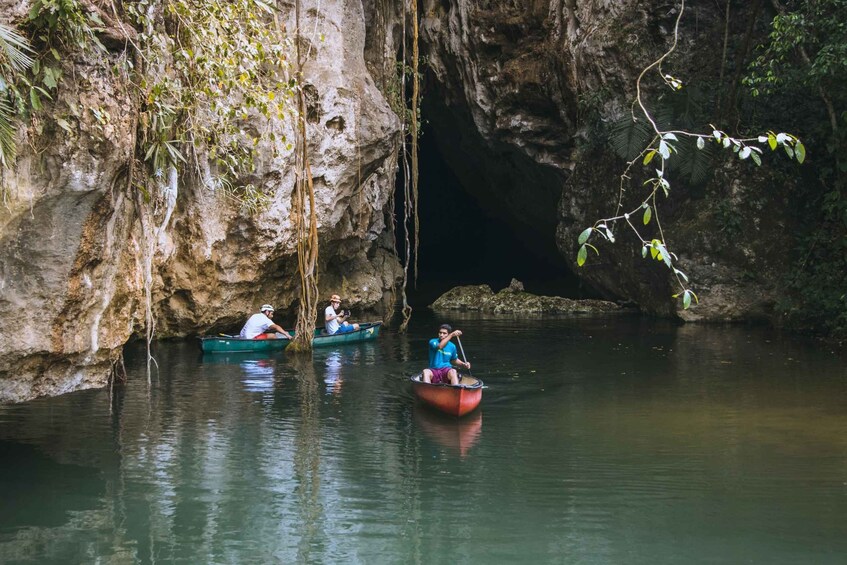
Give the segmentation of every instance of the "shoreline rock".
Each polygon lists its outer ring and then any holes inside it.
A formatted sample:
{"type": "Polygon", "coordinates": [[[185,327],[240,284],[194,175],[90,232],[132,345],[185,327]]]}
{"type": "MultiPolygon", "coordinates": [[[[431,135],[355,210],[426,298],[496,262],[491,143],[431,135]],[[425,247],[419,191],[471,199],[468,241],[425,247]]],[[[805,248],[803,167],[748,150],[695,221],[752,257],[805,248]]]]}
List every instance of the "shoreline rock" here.
{"type": "Polygon", "coordinates": [[[515,288],[523,288],[520,283],[513,280],[512,284],[496,293],[486,284],[455,287],[442,295],[428,307],[434,310],[452,310],[489,312],[499,314],[553,314],[557,315],[627,313],[634,311],[608,301],[591,299],[577,300],[554,296],[538,296],[515,288]]]}

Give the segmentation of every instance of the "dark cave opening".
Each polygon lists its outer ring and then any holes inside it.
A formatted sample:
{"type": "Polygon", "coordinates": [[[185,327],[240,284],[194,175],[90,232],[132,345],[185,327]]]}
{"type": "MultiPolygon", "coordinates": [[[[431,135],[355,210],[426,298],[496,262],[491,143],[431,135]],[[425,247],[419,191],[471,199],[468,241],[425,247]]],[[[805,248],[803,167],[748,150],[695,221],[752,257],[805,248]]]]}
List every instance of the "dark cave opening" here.
{"type": "MultiPolygon", "coordinates": [[[[489,186],[465,187],[443,155],[443,146],[438,139],[439,131],[431,121],[426,123],[419,141],[419,213],[420,221],[417,282],[413,282],[411,268],[407,295],[412,306],[421,307],[431,304],[437,297],[451,288],[459,285],[488,284],[496,292],[509,285],[512,278],[521,281],[528,292],[543,295],[554,295],[572,298],[596,298],[596,294],[582,284],[579,278],[565,266],[566,259],[556,250],[553,229],[546,233],[519,231],[502,210],[481,201],[489,186]]],[[[396,202],[398,252],[404,257],[403,200],[404,185],[401,166],[398,182],[396,202]]]]}

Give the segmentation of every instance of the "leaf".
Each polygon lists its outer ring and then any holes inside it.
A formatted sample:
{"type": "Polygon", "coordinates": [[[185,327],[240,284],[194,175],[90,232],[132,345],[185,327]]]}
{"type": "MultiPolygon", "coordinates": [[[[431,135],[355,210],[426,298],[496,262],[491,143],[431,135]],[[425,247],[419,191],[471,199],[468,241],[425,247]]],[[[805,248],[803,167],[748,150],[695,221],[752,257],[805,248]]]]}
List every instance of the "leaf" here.
{"type": "Polygon", "coordinates": [[[691,303],[691,295],[690,291],[686,290],[683,295],[683,306],[686,310],[690,307],[691,303]]]}
{"type": "Polygon", "coordinates": [[[698,137],[696,143],[698,149],[700,150],[704,149],[705,145],[705,142],[703,138],[702,137],[698,137]]]}
{"type": "Polygon", "coordinates": [[[41,108],[41,104],[40,99],[35,88],[30,88],[30,101],[32,106],[35,111],[39,111],[41,108]]]}
{"type": "Polygon", "coordinates": [[[643,224],[645,225],[649,224],[650,221],[652,217],[652,210],[650,206],[647,206],[643,215],[643,224]]]}
{"type": "Polygon", "coordinates": [[[593,228],[588,227],[590,228],[585,229],[579,236],[578,239],[578,244],[581,245],[585,243],[588,239],[590,236],[593,229],[593,228]]]}
{"type": "Polygon", "coordinates": [[[579,250],[578,252],[577,261],[578,266],[581,267],[583,266],[586,260],[587,256],[587,250],[585,245],[582,245],[579,250]]]}
{"type": "Polygon", "coordinates": [[[768,132],[768,144],[772,151],[776,149],[777,145],[777,141],[776,138],[772,132],[768,132]]]}
{"type": "Polygon", "coordinates": [[[669,144],[663,140],[660,141],[658,151],[665,160],[669,159],[671,155],[671,150],[669,144]]]}
{"type": "Polygon", "coordinates": [[[798,162],[801,164],[805,161],[806,151],[804,145],[798,141],[795,146],[795,156],[798,162]]]}
{"type": "Polygon", "coordinates": [[[67,132],[69,133],[73,133],[73,131],[69,123],[65,120],[61,118],[57,118],[56,123],[63,129],[67,132]]]}
{"type": "Polygon", "coordinates": [[[756,152],[752,152],[754,153],[751,153],[751,159],[755,162],[757,166],[761,166],[761,158],[756,152]]]}
{"type": "Polygon", "coordinates": [[[656,150],[650,150],[645,156],[643,161],[643,165],[645,166],[649,164],[652,160],[656,154],[656,150]]]}
{"type": "Polygon", "coordinates": [[[53,74],[52,69],[48,68],[45,68],[44,76],[42,81],[44,85],[50,88],[56,88],[57,84],[53,74]]]}
{"type": "Polygon", "coordinates": [[[783,147],[786,153],[789,157],[790,158],[794,158],[794,151],[790,146],[786,144],[787,145],[783,145],[783,147]]]}
{"type": "Polygon", "coordinates": [[[642,258],[646,258],[646,257],[648,250],[648,246],[644,245],[642,247],[642,258]]]}
{"type": "Polygon", "coordinates": [[[747,159],[750,155],[751,151],[749,147],[744,147],[744,148],[740,150],[739,155],[740,159],[743,160],[747,159]]]}
{"type": "Polygon", "coordinates": [[[672,133],[667,133],[662,136],[663,141],[664,140],[669,140],[678,141],[678,139],[676,135],[672,133]]]}
{"type": "Polygon", "coordinates": [[[658,245],[659,249],[659,254],[656,258],[663,261],[669,268],[672,266],[671,263],[670,255],[667,250],[663,244],[659,243],[658,245]]]}

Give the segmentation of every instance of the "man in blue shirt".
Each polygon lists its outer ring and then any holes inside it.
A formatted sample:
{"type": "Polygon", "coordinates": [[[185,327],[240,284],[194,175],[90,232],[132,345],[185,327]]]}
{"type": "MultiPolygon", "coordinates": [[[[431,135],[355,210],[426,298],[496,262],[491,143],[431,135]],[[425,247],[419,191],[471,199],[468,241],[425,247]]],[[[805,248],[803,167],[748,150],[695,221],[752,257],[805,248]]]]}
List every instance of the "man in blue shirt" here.
{"type": "Polygon", "coordinates": [[[438,337],[429,340],[429,368],[423,370],[423,381],[427,383],[439,384],[448,382],[452,385],[459,385],[458,373],[454,367],[461,367],[470,370],[470,363],[459,360],[456,347],[451,341],[452,337],[463,335],[460,330],[453,330],[449,324],[444,324],[439,327],[438,337]]]}

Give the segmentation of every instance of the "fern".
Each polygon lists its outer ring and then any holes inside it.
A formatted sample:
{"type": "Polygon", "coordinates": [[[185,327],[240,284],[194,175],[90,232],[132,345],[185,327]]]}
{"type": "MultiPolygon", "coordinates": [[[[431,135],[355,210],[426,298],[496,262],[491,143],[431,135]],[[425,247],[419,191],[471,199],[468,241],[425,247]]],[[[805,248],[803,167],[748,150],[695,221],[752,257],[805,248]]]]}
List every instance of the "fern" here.
{"type": "Polygon", "coordinates": [[[627,114],[612,123],[610,130],[610,143],[614,152],[625,160],[630,161],[636,158],[653,137],[653,130],[644,118],[636,121],[631,115],[627,114]]]}
{"type": "Polygon", "coordinates": [[[9,98],[9,89],[8,84],[14,81],[19,74],[31,67],[34,61],[29,55],[32,51],[25,38],[6,26],[0,23],[0,168],[5,167],[14,160],[16,150],[14,136],[15,130],[13,124],[15,116],[14,108],[9,98]]]}
{"type": "Polygon", "coordinates": [[[694,140],[686,138],[680,141],[678,148],[680,159],[672,159],[668,161],[670,167],[677,170],[680,180],[692,186],[704,184],[712,178],[716,156],[716,144],[708,143],[702,149],[698,149],[694,140]]]}
{"type": "MultiPolygon", "coordinates": [[[[642,113],[638,112],[634,118],[629,112],[613,122],[610,128],[610,143],[613,150],[617,155],[629,161],[638,157],[654,136],[654,131],[642,113]]],[[[662,105],[653,114],[657,124],[661,129],[667,124],[672,122],[673,112],[670,107],[662,105]]]]}

